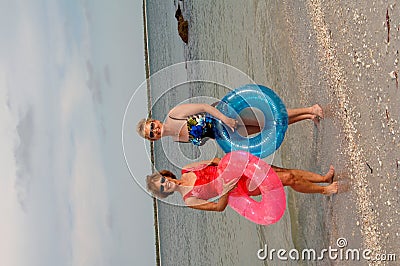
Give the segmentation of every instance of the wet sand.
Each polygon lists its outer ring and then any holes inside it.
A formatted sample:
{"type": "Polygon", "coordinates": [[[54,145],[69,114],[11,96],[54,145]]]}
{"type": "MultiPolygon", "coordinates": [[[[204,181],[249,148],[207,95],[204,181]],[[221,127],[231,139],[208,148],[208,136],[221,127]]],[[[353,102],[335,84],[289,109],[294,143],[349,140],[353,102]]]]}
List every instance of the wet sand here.
{"type": "MultiPolygon", "coordinates": [[[[318,128],[310,125],[295,125],[290,128],[283,147],[284,165],[288,167],[300,167],[321,172],[328,171],[330,163],[335,166],[340,193],[320,203],[325,207],[326,213],[322,214],[300,207],[306,200],[303,196],[292,195],[290,203],[298,210],[292,214],[299,218],[313,219],[319,216],[326,222],[325,226],[331,247],[336,247],[336,240],[341,237],[346,238],[348,248],[370,249],[374,254],[393,254],[400,255],[399,183],[400,159],[399,127],[400,95],[396,75],[392,71],[398,72],[398,63],[400,43],[400,5],[377,1],[336,1],[332,3],[328,1],[313,0],[302,3],[283,3],[288,33],[288,41],[293,58],[297,84],[297,90],[287,92],[283,91],[283,96],[288,106],[319,103],[324,107],[326,116],[318,128]]],[[[294,234],[294,240],[298,246],[305,246],[307,241],[312,241],[312,228],[305,228],[294,234]]],[[[332,261],[338,265],[355,265],[352,261],[332,261]]],[[[359,264],[366,265],[364,260],[359,264]]]]}

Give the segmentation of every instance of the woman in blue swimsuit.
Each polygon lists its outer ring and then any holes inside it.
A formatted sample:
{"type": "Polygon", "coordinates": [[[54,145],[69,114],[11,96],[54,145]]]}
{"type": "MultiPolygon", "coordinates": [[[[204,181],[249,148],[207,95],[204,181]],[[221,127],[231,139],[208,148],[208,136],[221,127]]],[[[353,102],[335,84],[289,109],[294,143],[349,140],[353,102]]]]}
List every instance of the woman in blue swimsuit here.
{"type": "MultiPolygon", "coordinates": [[[[243,119],[243,124],[239,124],[237,120],[227,117],[214,107],[207,104],[194,104],[184,104],[174,107],[169,113],[163,124],[160,120],[147,119],[143,119],[137,123],[137,131],[140,136],[152,141],[158,140],[162,137],[169,136],[173,137],[174,141],[183,142],[190,142],[195,145],[203,145],[208,138],[215,138],[214,133],[213,126],[217,118],[233,131],[237,129],[247,133],[248,135],[256,133],[260,131],[260,126],[257,119],[253,116],[248,119],[243,119]]],[[[312,120],[317,124],[319,119],[323,118],[323,112],[321,107],[317,104],[306,108],[288,109],[289,124],[308,119],[312,120]]]]}

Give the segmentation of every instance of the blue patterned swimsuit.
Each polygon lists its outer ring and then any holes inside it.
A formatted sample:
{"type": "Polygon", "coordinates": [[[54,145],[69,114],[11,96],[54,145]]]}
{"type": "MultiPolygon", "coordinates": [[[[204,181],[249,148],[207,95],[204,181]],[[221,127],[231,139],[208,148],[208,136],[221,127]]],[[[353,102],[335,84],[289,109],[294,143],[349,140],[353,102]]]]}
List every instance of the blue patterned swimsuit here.
{"type": "Polygon", "coordinates": [[[189,116],[185,119],[174,118],[170,116],[168,116],[172,119],[177,120],[187,120],[187,126],[189,137],[189,142],[197,146],[201,146],[210,138],[215,138],[214,129],[214,124],[216,121],[216,119],[207,113],[200,113],[198,114],[189,116]]]}

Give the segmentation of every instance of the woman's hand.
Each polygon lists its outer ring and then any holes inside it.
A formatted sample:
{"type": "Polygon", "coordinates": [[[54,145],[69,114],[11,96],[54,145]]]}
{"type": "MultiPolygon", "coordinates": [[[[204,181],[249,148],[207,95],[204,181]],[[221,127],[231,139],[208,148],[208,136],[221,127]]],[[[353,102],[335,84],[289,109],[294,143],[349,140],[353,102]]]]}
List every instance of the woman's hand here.
{"type": "Polygon", "coordinates": [[[227,117],[222,121],[225,124],[234,132],[238,125],[238,121],[234,119],[227,117]]]}
{"type": "Polygon", "coordinates": [[[226,183],[223,180],[223,189],[222,194],[218,200],[217,202],[209,202],[205,200],[194,197],[190,197],[186,199],[185,198],[185,203],[190,207],[195,209],[209,211],[216,211],[220,212],[225,210],[226,206],[228,205],[229,193],[230,191],[236,187],[237,179],[234,179],[226,183]]]}
{"type": "Polygon", "coordinates": [[[232,180],[226,183],[225,182],[224,180],[223,182],[223,186],[222,195],[224,195],[228,193],[232,190],[237,186],[238,179],[232,179],[232,180]]]}

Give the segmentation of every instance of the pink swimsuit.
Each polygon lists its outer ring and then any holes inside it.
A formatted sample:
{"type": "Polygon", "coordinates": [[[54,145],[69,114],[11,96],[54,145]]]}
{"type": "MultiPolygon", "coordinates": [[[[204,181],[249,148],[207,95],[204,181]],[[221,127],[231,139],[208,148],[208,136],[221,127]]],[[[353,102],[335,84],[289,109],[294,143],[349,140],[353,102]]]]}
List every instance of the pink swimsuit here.
{"type": "MultiPolygon", "coordinates": [[[[192,189],[188,193],[183,196],[184,201],[185,200],[190,197],[195,197],[200,199],[207,200],[215,197],[219,195],[222,190],[222,179],[218,179],[218,166],[210,165],[203,165],[196,167],[192,168],[182,169],[182,174],[193,172],[197,178],[192,189]]],[[[242,176],[238,183],[237,187],[232,192],[238,191],[238,190],[250,196],[253,195],[260,195],[259,189],[254,190],[256,191],[249,192],[247,185],[250,179],[246,176],[242,176]]]]}

